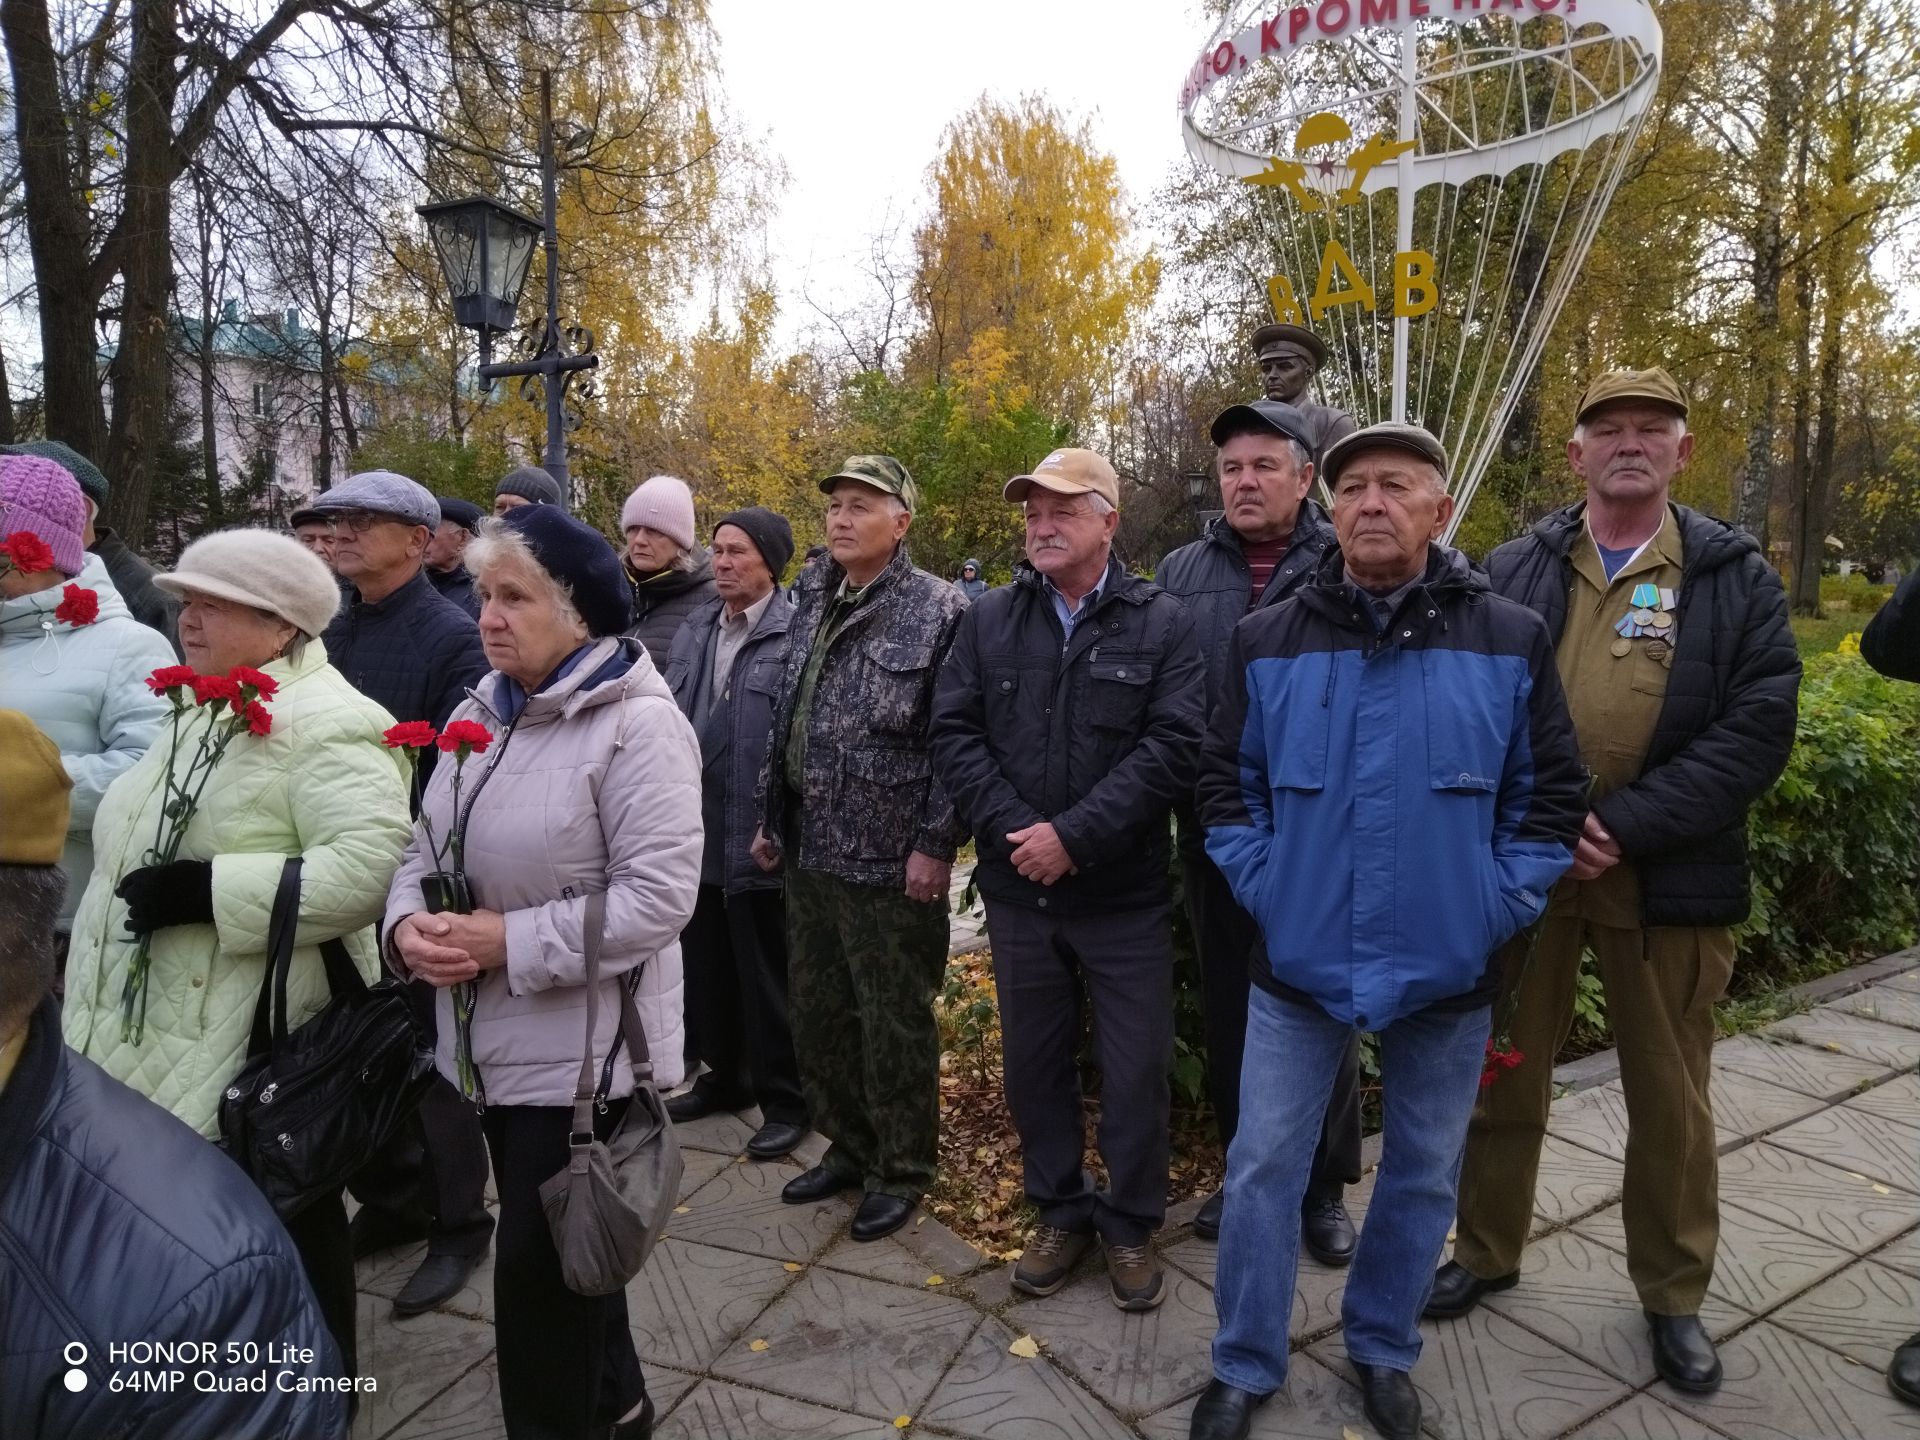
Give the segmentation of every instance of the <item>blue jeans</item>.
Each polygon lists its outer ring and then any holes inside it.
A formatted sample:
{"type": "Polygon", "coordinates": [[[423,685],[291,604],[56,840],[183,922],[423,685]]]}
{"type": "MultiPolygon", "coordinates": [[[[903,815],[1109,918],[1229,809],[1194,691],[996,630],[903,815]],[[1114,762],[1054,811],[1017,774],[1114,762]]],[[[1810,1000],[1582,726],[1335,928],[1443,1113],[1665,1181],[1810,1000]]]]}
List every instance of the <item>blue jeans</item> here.
{"type": "MultiPolygon", "coordinates": [[[[1215,1296],[1219,1327],[1211,1349],[1214,1375],[1236,1388],[1264,1395],[1285,1386],[1300,1234],[1300,1210],[1333,1079],[1352,1031],[1314,1006],[1282,999],[1256,987],[1251,996],[1241,1088],[1241,1120],[1230,1150],[1215,1296]]],[[[1424,1010],[1391,1023],[1379,1036],[1384,1093],[1384,1143],[1376,1186],[1346,1284],[1342,1314],[1347,1354],[1358,1363],[1410,1372],[1422,1349],[1417,1327],[1453,1220],[1459,1171],[1490,1029],[1491,1005],[1460,1011],[1424,1010]]]]}

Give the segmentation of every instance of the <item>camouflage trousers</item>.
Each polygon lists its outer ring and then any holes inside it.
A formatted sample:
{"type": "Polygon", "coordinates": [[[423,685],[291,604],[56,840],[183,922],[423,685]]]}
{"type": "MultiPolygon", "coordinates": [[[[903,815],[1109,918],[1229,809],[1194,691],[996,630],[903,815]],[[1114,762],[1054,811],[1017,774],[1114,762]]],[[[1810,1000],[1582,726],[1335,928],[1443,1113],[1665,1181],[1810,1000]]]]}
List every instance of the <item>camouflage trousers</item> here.
{"type": "Polygon", "coordinates": [[[815,1127],[833,1143],[822,1162],[831,1172],[868,1190],[911,1200],[923,1195],[934,1178],[937,1151],[939,1038],[931,1003],[944,974],[950,936],[946,906],[912,901],[896,888],[850,883],[802,867],[788,874],[786,900],[789,947],[790,1018],[803,1091],[815,1127]]]}

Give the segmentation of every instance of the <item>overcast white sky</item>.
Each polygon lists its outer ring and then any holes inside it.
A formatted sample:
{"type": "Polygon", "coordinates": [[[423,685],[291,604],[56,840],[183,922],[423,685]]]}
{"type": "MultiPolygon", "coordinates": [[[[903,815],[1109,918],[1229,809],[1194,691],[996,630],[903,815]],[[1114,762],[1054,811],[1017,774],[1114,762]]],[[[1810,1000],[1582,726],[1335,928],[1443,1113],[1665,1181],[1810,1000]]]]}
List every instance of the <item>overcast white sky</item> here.
{"type": "Polygon", "coordinates": [[[937,6],[909,0],[831,0],[805,7],[760,0],[710,0],[720,40],[722,79],[735,115],[785,162],[791,181],[768,225],[775,279],[781,290],[783,338],[789,340],[812,319],[801,290],[828,306],[857,297],[868,238],[892,216],[916,217],[923,203],[924,179],[946,125],[985,92],[1007,99],[1038,92],[1075,119],[1091,118],[1095,141],[1117,159],[1130,198],[1138,207],[1184,157],[1175,102],[1185,72],[1209,36],[1212,27],[1192,0],[983,0],[937,6]]]}

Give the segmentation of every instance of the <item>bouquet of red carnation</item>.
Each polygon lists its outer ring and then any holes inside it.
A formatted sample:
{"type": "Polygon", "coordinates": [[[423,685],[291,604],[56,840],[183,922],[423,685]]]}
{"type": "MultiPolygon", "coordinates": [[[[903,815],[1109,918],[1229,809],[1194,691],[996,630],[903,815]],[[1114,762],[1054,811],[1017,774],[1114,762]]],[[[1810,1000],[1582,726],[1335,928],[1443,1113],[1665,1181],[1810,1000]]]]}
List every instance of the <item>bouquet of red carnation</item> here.
{"type": "MultiPolygon", "coordinates": [[[[483,726],[471,720],[453,720],[441,732],[425,721],[401,722],[383,733],[387,746],[407,751],[411,763],[419,750],[431,745],[454,757],[454,771],[451,783],[453,822],[443,843],[434,833],[430,817],[422,813],[420,820],[436,869],[421,879],[423,900],[429,913],[470,914],[474,905],[464,872],[465,816],[459,808],[464,766],[471,755],[484,753],[495,737],[483,726]]],[[[479,1097],[477,1074],[472,1063],[471,1025],[478,984],[468,981],[451,987],[456,1030],[456,1065],[463,1094],[471,1100],[479,1097]]]]}
{"type": "MultiPolygon", "coordinates": [[[[165,865],[174,862],[209,778],[234,739],[242,733],[265,737],[271,730],[271,715],[261,702],[274,696],[278,681],[253,668],[236,666],[224,676],[201,675],[185,664],[156,669],[145,682],[154,693],[166,696],[172,708],[170,746],[165,778],[166,794],[152,847],[143,855],[143,866],[165,865]],[[208,716],[183,775],[178,766],[184,721],[204,709],[208,716]]],[[[143,1036],[151,933],[141,936],[123,985],[123,1040],[139,1044],[143,1036]]]]}

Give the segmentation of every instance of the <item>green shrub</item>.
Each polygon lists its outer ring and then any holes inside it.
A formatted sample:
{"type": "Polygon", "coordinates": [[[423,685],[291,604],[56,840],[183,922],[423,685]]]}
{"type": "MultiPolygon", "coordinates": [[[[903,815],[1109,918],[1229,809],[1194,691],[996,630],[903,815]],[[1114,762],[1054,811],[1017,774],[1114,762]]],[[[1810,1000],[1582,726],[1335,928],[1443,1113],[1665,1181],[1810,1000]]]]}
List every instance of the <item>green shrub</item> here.
{"type": "Polygon", "coordinates": [[[1838,652],[1809,659],[1801,689],[1796,747],[1782,778],[1751,812],[1748,832],[1755,876],[1753,916],[1740,932],[1742,958],[1735,992],[1801,979],[1837,968],[1848,961],[1897,949],[1913,942],[1916,918],[1915,878],[1920,871],[1920,688],[1879,676],[1864,663],[1851,643],[1838,652]]]}

